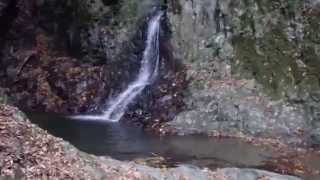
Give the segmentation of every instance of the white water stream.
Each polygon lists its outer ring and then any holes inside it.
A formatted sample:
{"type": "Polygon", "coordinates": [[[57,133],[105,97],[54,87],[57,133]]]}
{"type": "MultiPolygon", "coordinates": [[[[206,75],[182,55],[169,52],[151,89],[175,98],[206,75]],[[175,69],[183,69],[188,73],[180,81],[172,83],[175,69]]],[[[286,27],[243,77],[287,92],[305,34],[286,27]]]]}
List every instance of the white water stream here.
{"type": "Polygon", "coordinates": [[[147,41],[146,39],[145,45],[146,45],[144,50],[141,62],[141,66],[137,77],[134,81],[129,84],[127,88],[116,97],[108,102],[107,108],[104,110],[102,114],[94,115],[82,115],[72,116],[71,119],[90,120],[95,120],[113,122],[118,122],[124,114],[128,106],[143,90],[147,85],[151,84],[158,75],[159,63],[159,44],[160,22],[161,17],[163,14],[163,12],[159,12],[154,16],[152,17],[148,24],[147,41]]]}

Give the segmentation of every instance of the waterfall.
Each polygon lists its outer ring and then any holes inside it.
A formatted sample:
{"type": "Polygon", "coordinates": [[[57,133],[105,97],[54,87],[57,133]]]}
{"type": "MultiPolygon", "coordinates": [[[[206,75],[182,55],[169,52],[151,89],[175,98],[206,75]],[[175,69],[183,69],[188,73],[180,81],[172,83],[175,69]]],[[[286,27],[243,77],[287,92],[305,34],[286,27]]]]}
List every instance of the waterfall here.
{"type": "Polygon", "coordinates": [[[71,118],[75,119],[88,120],[99,120],[111,122],[118,122],[124,114],[128,106],[143,90],[146,86],[150,84],[154,81],[158,74],[159,64],[159,47],[160,19],[164,12],[159,12],[151,18],[148,24],[147,39],[145,43],[145,47],[142,58],[141,63],[140,69],[138,75],[134,81],[130,83],[126,89],[108,103],[107,107],[102,114],[96,115],[84,115],[72,116],[71,118]]]}

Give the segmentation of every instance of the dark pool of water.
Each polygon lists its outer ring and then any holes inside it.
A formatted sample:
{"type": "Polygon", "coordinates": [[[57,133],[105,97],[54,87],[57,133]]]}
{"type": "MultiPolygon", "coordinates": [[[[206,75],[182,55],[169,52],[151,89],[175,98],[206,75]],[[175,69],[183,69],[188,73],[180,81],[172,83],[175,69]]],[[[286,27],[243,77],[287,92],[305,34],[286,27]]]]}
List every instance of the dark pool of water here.
{"type": "Polygon", "coordinates": [[[157,155],[168,158],[175,162],[192,164],[204,166],[209,166],[226,167],[230,166],[245,167],[253,167],[262,165],[263,162],[272,156],[270,152],[243,142],[237,140],[229,139],[219,140],[201,136],[166,137],[162,138],[145,133],[140,127],[130,127],[127,125],[119,123],[105,123],[90,121],[81,121],[73,120],[53,114],[41,113],[29,113],[28,116],[32,121],[55,136],[60,137],[68,141],[82,151],[100,156],[106,155],[121,160],[132,160],[140,158],[147,158],[157,155]]]}
{"type": "Polygon", "coordinates": [[[69,142],[81,150],[88,153],[100,156],[108,156],[120,160],[134,160],[147,158],[151,158],[157,156],[165,157],[166,161],[166,165],[191,164],[202,167],[216,168],[231,167],[246,167],[259,168],[264,167],[265,162],[276,156],[272,150],[255,146],[236,139],[224,139],[222,140],[209,138],[204,136],[182,136],[166,137],[162,138],[145,133],[140,127],[134,127],[119,123],[105,123],[90,121],[84,121],[72,120],[65,117],[54,114],[40,113],[28,113],[28,117],[35,123],[55,136],[60,137],[69,142]]]}

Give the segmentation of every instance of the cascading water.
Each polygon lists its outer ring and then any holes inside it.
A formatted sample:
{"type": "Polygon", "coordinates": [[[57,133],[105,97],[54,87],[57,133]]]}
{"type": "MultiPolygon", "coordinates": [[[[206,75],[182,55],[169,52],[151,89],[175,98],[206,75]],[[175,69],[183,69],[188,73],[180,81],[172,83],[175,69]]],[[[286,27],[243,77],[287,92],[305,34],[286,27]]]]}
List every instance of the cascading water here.
{"type": "Polygon", "coordinates": [[[109,102],[107,107],[105,111],[101,114],[97,115],[84,115],[72,116],[71,118],[75,119],[88,120],[100,120],[112,122],[118,122],[124,114],[128,106],[143,89],[154,81],[158,74],[159,64],[159,42],[160,24],[160,20],[164,12],[159,12],[154,16],[152,17],[148,24],[148,28],[146,44],[143,54],[141,62],[141,66],[137,78],[131,83],[130,83],[128,87],[116,97],[109,102]]]}

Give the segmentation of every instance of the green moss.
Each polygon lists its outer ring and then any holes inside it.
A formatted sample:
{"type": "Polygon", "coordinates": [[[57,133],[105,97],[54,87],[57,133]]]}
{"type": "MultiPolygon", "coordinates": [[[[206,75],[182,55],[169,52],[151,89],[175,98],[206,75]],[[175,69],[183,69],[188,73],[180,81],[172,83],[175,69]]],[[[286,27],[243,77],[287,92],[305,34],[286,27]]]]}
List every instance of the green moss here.
{"type": "Polygon", "coordinates": [[[314,43],[320,44],[320,12],[316,13],[318,14],[311,14],[307,16],[305,16],[306,26],[305,33],[306,37],[306,40],[311,42],[314,43]]]}
{"type": "Polygon", "coordinates": [[[240,27],[242,30],[248,28],[246,27],[250,27],[251,25],[251,28],[253,23],[254,25],[254,21],[251,14],[247,12],[245,13],[240,17],[241,23],[240,22],[240,27]]]}
{"type": "Polygon", "coordinates": [[[121,22],[127,26],[136,25],[141,18],[145,17],[147,13],[151,12],[150,11],[150,8],[156,4],[158,3],[156,1],[144,0],[132,0],[128,1],[126,0],[122,0],[120,3],[121,7],[117,15],[116,19],[120,22],[121,22]]]}
{"type": "Polygon", "coordinates": [[[313,12],[315,11],[309,11],[310,14],[306,14],[304,17],[305,26],[304,31],[305,37],[304,35],[304,40],[302,46],[302,61],[305,63],[306,67],[305,78],[303,82],[302,82],[305,86],[314,91],[315,91],[319,90],[320,84],[320,56],[316,49],[318,47],[320,47],[320,33],[319,35],[320,29],[320,13],[319,11],[313,12]]]}
{"type": "MultiPolygon", "coordinates": [[[[304,36],[302,40],[298,38],[294,41],[290,42],[285,31],[288,21],[292,21],[297,16],[304,6],[303,1],[295,0],[245,0],[246,7],[246,11],[240,18],[241,21],[240,28],[243,32],[250,31],[255,32],[254,12],[250,8],[256,3],[260,13],[264,14],[273,11],[277,11],[282,15],[276,25],[270,25],[268,32],[265,32],[262,38],[256,40],[254,35],[250,35],[250,33],[242,33],[233,39],[236,55],[236,61],[233,62],[232,67],[233,73],[248,78],[254,78],[263,85],[267,93],[276,99],[284,98],[293,93],[299,96],[306,93],[311,93],[315,91],[320,91],[320,57],[319,53],[320,41],[320,12],[315,10],[310,11],[303,15],[303,21],[299,21],[304,28],[304,36]]],[[[291,26],[294,30],[297,26],[291,26]]]]}
{"type": "Polygon", "coordinates": [[[295,15],[295,13],[299,7],[303,7],[303,4],[304,2],[300,0],[255,0],[255,2],[259,10],[262,14],[268,13],[275,10],[279,10],[283,12],[281,13],[288,18],[293,18],[295,15]]]}
{"type": "Polygon", "coordinates": [[[123,18],[121,19],[126,20],[127,24],[128,22],[130,23],[134,23],[138,17],[139,16],[138,13],[140,13],[136,10],[138,10],[139,3],[136,1],[129,1],[125,3],[124,3],[121,9],[121,14],[120,12],[121,17],[119,18],[123,18]]]}
{"type": "Polygon", "coordinates": [[[296,58],[294,55],[297,51],[297,47],[287,40],[280,27],[276,29],[274,29],[270,32],[266,33],[264,37],[258,41],[250,37],[243,37],[239,36],[234,39],[234,44],[236,52],[237,61],[233,62],[233,73],[242,75],[248,78],[254,78],[264,86],[267,92],[273,97],[277,99],[287,96],[289,90],[295,89],[295,86],[299,87],[299,84],[303,81],[305,70],[304,68],[299,68],[297,64],[296,58]]]}
{"type": "Polygon", "coordinates": [[[255,0],[255,2],[257,5],[261,13],[262,12],[263,14],[274,10],[277,9],[278,5],[279,7],[280,1],[281,0],[255,0]]]}

